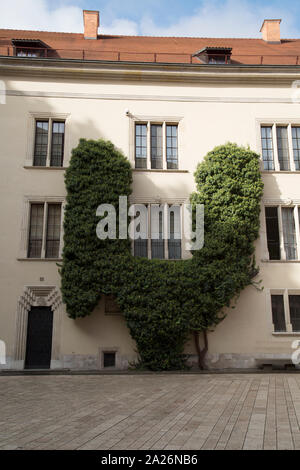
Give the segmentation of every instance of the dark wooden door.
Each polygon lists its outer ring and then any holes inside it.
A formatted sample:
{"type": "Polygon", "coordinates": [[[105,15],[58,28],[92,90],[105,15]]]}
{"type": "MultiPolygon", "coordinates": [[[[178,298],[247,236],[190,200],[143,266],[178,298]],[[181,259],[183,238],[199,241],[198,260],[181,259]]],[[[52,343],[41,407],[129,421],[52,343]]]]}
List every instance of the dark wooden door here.
{"type": "Polygon", "coordinates": [[[52,346],[53,320],[53,313],[50,307],[32,307],[32,308],[28,315],[27,340],[26,350],[25,369],[50,369],[52,346]]]}

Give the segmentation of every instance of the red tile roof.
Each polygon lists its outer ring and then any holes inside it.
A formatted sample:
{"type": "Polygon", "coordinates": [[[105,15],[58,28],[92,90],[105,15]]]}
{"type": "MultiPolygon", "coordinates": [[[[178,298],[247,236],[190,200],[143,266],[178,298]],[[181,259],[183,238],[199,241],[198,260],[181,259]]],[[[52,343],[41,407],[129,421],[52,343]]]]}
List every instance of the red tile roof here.
{"type": "Polygon", "coordinates": [[[261,39],[213,38],[167,37],[125,36],[99,35],[97,40],[85,40],[83,34],[47,32],[0,29],[0,55],[14,55],[11,39],[39,39],[48,46],[48,58],[67,58],[72,59],[153,62],[184,63],[191,63],[200,64],[199,59],[191,56],[196,52],[206,47],[221,47],[232,48],[232,63],[248,64],[283,65],[300,65],[300,39],[282,39],[281,44],[270,44],[261,39]]]}

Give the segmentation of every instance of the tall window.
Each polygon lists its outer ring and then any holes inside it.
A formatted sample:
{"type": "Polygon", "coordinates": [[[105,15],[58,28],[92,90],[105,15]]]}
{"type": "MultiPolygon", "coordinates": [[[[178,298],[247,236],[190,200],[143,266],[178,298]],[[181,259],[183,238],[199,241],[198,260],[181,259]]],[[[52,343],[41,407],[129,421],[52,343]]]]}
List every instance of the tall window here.
{"type": "Polygon", "coordinates": [[[152,259],[165,259],[164,234],[164,211],[160,210],[158,213],[151,210],[151,255],[152,259]]]}
{"type": "Polygon", "coordinates": [[[136,124],[135,129],[135,160],[136,168],[138,168],[142,169],[147,168],[147,124],[136,124]]]}
{"type": "Polygon", "coordinates": [[[272,127],[264,127],[264,125],[261,129],[262,152],[262,154],[264,165],[264,169],[267,170],[274,170],[274,161],[273,144],[272,131],[272,127]]]}
{"type": "Polygon", "coordinates": [[[280,170],[284,170],[286,171],[290,170],[290,166],[289,159],[290,161],[289,153],[288,136],[287,127],[277,126],[276,128],[277,136],[277,140],[278,158],[279,162],[280,170]]]}
{"type": "Polygon", "coordinates": [[[28,250],[28,258],[39,258],[41,257],[43,238],[44,209],[44,204],[31,204],[30,225],[29,241],[28,250]]]}
{"type": "Polygon", "coordinates": [[[300,218],[300,207],[275,207],[266,207],[265,210],[266,222],[267,242],[270,260],[295,260],[299,259],[300,235],[300,226],[299,222],[300,218]]]}
{"type": "Polygon", "coordinates": [[[176,125],[167,125],[166,128],[166,147],[167,165],[167,169],[177,169],[178,167],[178,126],[176,125]]]}
{"type": "Polygon", "coordinates": [[[36,120],[35,127],[35,138],[34,153],[33,166],[43,166],[62,167],[63,165],[64,151],[65,121],[55,121],[51,119],[49,120],[36,120]]]}
{"type": "Polygon", "coordinates": [[[170,170],[178,169],[178,124],[170,124],[165,122],[161,123],[135,123],[135,167],[138,169],[153,169],[170,170]]]}
{"type": "Polygon", "coordinates": [[[169,238],[168,243],[169,259],[181,259],[181,237],[180,214],[180,207],[178,206],[171,209],[169,207],[169,238]]]}
{"type": "Polygon", "coordinates": [[[36,121],[35,147],[34,154],[34,166],[46,166],[47,157],[48,151],[48,141],[49,125],[49,121],[36,121]]]}
{"type": "Polygon", "coordinates": [[[295,231],[294,208],[282,208],[282,221],[284,241],[284,246],[286,255],[286,259],[291,260],[295,260],[297,257],[296,235],[295,231]]]}
{"type": "Polygon", "coordinates": [[[280,251],[279,226],[278,219],[278,207],[266,207],[265,210],[266,219],[267,239],[269,255],[269,260],[280,260],[281,256],[280,251]]]}
{"type": "Polygon", "coordinates": [[[300,293],[296,294],[292,290],[292,292],[285,288],[280,295],[280,293],[271,293],[271,298],[272,316],[274,328],[274,332],[296,332],[300,332],[300,293]]]}
{"type": "MultiPolygon", "coordinates": [[[[137,229],[138,234],[139,232],[139,237],[135,240],[134,241],[134,256],[147,258],[148,256],[148,219],[145,227],[141,227],[141,224],[138,224],[137,229]]],[[[137,212],[137,216],[141,216],[140,212],[137,212]]]]}
{"type": "Polygon", "coordinates": [[[60,254],[61,230],[61,217],[62,219],[61,203],[32,203],[30,209],[30,222],[28,248],[28,258],[58,258],[60,254]]]}
{"type": "Polygon", "coordinates": [[[295,166],[295,170],[299,171],[300,169],[300,127],[292,127],[292,139],[293,151],[295,166]]]}
{"type": "MultiPolygon", "coordinates": [[[[134,240],[134,256],[149,257],[153,259],[182,259],[181,228],[181,206],[177,205],[173,206],[164,205],[160,206],[149,204],[147,207],[149,224],[148,222],[145,228],[141,228],[139,223],[136,228],[137,233],[141,232],[141,236],[138,239],[134,240]]],[[[137,212],[136,216],[139,217],[141,213],[137,212]]]]}
{"type": "Polygon", "coordinates": [[[272,309],[272,316],[274,327],[274,331],[277,332],[282,332],[286,331],[285,311],[284,310],[284,299],[283,295],[272,295],[271,297],[272,309]]]}
{"type": "Polygon", "coordinates": [[[151,127],[151,168],[154,169],[162,169],[163,167],[163,153],[162,130],[162,125],[152,124],[151,127]]]}
{"type": "Polygon", "coordinates": [[[300,332],[300,295],[289,295],[289,299],[290,317],[290,321],[294,332],[300,332]]]}
{"type": "Polygon", "coordinates": [[[266,125],[261,126],[261,135],[262,157],[264,166],[264,170],[275,171],[300,171],[300,126],[296,126],[291,124],[282,125],[276,124],[266,125]]]}

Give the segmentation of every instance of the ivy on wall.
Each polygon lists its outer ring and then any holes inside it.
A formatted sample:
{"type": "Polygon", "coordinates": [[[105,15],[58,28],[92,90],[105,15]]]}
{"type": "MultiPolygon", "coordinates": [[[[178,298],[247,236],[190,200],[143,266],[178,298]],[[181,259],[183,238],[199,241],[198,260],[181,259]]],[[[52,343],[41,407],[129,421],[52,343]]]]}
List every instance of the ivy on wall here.
{"type": "Polygon", "coordinates": [[[204,359],[208,348],[207,331],[216,326],[224,317],[224,308],[248,285],[252,283],[258,272],[253,258],[255,241],[259,232],[260,201],[263,189],[259,167],[259,156],[250,150],[230,143],[216,148],[208,154],[198,166],[195,175],[197,190],[191,197],[192,205],[205,204],[205,242],[204,249],[194,252],[192,259],[176,261],[150,260],[131,256],[130,240],[99,240],[96,235],[96,227],[99,221],[96,211],[100,204],[114,204],[118,214],[120,196],[131,196],[132,174],[130,163],[110,142],[81,139],[77,148],[73,149],[70,165],[66,172],[67,205],[65,213],[63,262],[61,269],[63,299],[66,305],[68,315],[72,318],[84,317],[92,313],[103,294],[113,294],[123,313],[132,337],[136,342],[139,355],[140,366],[154,370],[183,369],[186,363],[184,346],[192,331],[199,357],[199,366],[204,368],[204,359]],[[204,349],[199,348],[199,333],[204,333],[204,349]]]}

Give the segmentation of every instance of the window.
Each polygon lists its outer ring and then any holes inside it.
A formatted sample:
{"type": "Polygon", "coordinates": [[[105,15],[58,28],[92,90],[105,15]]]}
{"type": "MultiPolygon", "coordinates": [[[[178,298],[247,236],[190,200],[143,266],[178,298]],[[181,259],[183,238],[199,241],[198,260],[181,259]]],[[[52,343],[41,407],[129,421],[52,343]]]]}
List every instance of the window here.
{"type": "Polygon", "coordinates": [[[28,252],[27,254],[28,258],[48,258],[56,259],[60,257],[61,234],[61,222],[62,216],[61,203],[32,203],[30,206],[30,224],[29,229],[28,252]]]}
{"type": "Polygon", "coordinates": [[[298,332],[300,332],[300,295],[289,295],[289,297],[290,319],[293,331],[298,332]]]}
{"type": "Polygon", "coordinates": [[[264,169],[267,170],[274,170],[274,159],[273,146],[272,131],[272,127],[262,127],[261,130],[262,150],[262,154],[264,165],[264,169]]]}
{"type": "Polygon", "coordinates": [[[300,244],[300,238],[299,234],[300,228],[299,224],[300,210],[299,206],[293,207],[274,207],[267,207],[265,208],[267,243],[270,260],[299,260],[300,244]]]}
{"type": "Polygon", "coordinates": [[[278,207],[266,207],[265,209],[266,219],[267,239],[269,255],[269,260],[280,260],[280,242],[279,235],[278,212],[278,207]]]}
{"type": "Polygon", "coordinates": [[[300,332],[300,293],[294,293],[298,291],[290,291],[287,289],[282,291],[282,293],[271,293],[271,299],[272,319],[274,327],[274,332],[288,332],[286,333],[300,332]]]}
{"type": "Polygon", "coordinates": [[[35,138],[34,151],[33,166],[40,166],[63,167],[64,149],[65,121],[56,121],[52,119],[48,119],[46,120],[35,120],[35,138]]]}
{"type": "Polygon", "coordinates": [[[196,52],[193,56],[198,58],[202,63],[207,64],[230,64],[231,60],[232,48],[226,47],[205,47],[200,50],[196,52]]]}
{"type": "Polygon", "coordinates": [[[116,352],[103,352],[103,367],[106,368],[111,368],[116,366],[116,352]]]}
{"type": "MultiPolygon", "coordinates": [[[[140,223],[136,226],[136,231],[141,233],[138,239],[134,240],[133,247],[134,256],[156,259],[172,259],[174,260],[182,258],[181,227],[181,205],[165,205],[147,205],[147,211],[148,213],[146,226],[141,228],[140,223]]],[[[136,216],[140,217],[140,212],[137,210],[136,216]]]]}
{"type": "Polygon", "coordinates": [[[119,306],[116,301],[115,297],[112,295],[106,295],[105,298],[105,314],[112,315],[121,315],[122,313],[119,306]]]}
{"type": "Polygon", "coordinates": [[[264,166],[264,170],[271,171],[300,171],[300,126],[272,124],[273,125],[261,125],[261,137],[262,157],[264,166]]]}
{"type": "Polygon", "coordinates": [[[12,39],[12,43],[15,51],[15,55],[19,57],[27,57],[31,58],[40,57],[47,57],[47,45],[40,40],[32,39],[12,39]]]}
{"type": "Polygon", "coordinates": [[[285,313],[284,310],[284,299],[283,295],[272,295],[271,297],[272,309],[272,314],[274,329],[275,332],[282,332],[286,331],[285,313]]]}
{"type": "Polygon", "coordinates": [[[147,168],[147,125],[145,124],[136,124],[135,131],[135,156],[136,168],[147,168]]]}
{"type": "Polygon", "coordinates": [[[165,122],[161,123],[135,123],[135,169],[178,169],[178,123],[174,124],[170,124],[165,122]]]}

